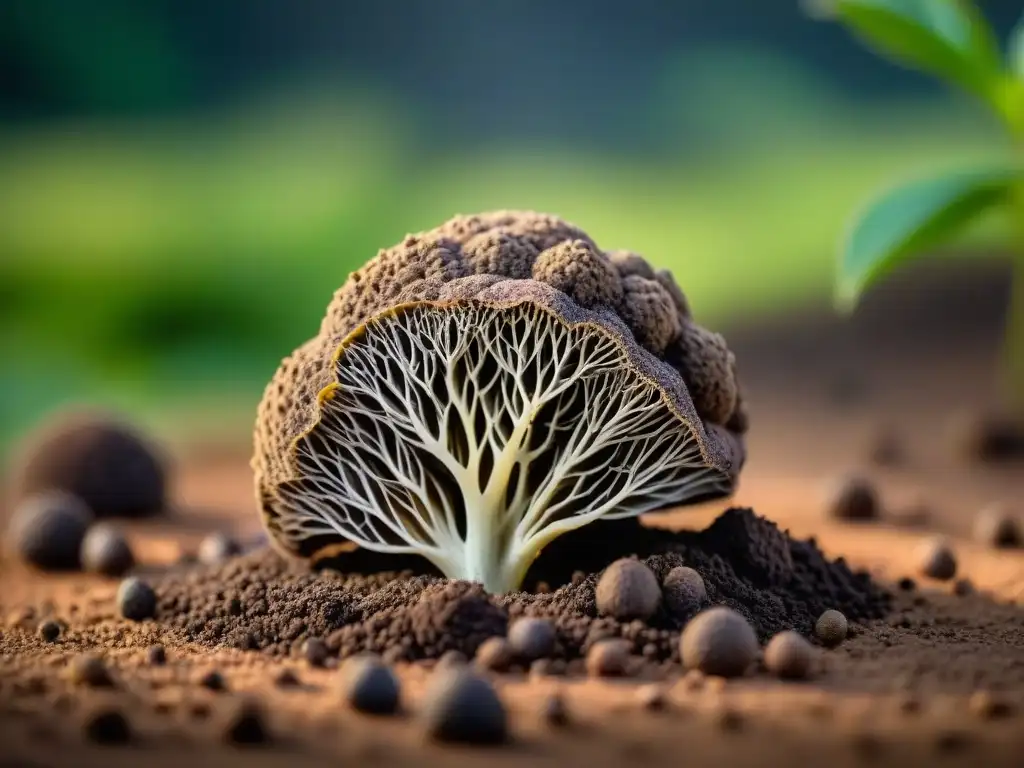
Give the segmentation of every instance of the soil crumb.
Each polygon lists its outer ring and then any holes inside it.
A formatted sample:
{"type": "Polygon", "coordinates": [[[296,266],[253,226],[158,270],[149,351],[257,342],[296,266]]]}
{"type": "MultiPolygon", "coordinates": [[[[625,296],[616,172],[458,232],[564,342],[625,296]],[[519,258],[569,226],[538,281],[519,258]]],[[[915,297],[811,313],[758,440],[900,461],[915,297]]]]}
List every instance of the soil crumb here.
{"type": "Polygon", "coordinates": [[[421,566],[387,572],[371,572],[389,564],[414,566],[410,561],[361,553],[360,574],[347,569],[344,559],[333,564],[344,571],[309,572],[268,550],[234,558],[225,564],[168,576],[156,584],[159,597],[158,622],[180,636],[180,640],[212,647],[227,646],[279,655],[293,653],[307,637],[325,638],[330,651],[344,657],[366,650],[380,653],[395,661],[433,660],[452,650],[471,657],[487,637],[505,634],[509,621],[525,614],[550,618],[559,632],[555,657],[570,660],[582,658],[594,642],[614,636],[629,640],[635,653],[653,661],[678,660],[678,632],[698,609],[680,615],[664,607],[648,622],[621,622],[597,615],[595,589],[601,570],[617,558],[636,555],[662,580],[673,567],[687,565],[703,576],[710,604],[725,604],[748,618],[762,641],[787,628],[809,635],[815,619],[827,608],[838,609],[855,622],[882,617],[889,606],[890,596],[863,572],[855,573],[841,560],[828,561],[813,541],[797,541],[749,509],[730,509],[701,532],[673,532],[642,526],[637,520],[594,524],[562,537],[540,555],[527,577],[526,585],[562,585],[550,592],[488,596],[478,585],[444,579],[421,566]]]}

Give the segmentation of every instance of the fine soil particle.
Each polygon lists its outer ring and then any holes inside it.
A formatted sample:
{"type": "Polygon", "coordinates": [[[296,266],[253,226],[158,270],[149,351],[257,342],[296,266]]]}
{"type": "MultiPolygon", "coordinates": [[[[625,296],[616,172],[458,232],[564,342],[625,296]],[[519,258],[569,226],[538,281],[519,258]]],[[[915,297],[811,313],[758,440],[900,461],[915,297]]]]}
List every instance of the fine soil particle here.
{"type": "Polygon", "coordinates": [[[635,521],[590,525],[553,543],[537,561],[526,583],[563,584],[548,595],[525,592],[489,597],[479,586],[421,573],[312,573],[287,564],[269,550],[248,554],[221,565],[170,576],[156,586],[160,600],[156,620],[177,633],[181,640],[211,647],[244,647],[282,656],[307,638],[324,637],[329,650],[344,657],[366,651],[383,654],[389,661],[435,659],[454,649],[471,658],[488,637],[506,635],[510,622],[524,615],[551,619],[558,637],[549,655],[570,660],[583,657],[594,642],[612,636],[629,640],[633,652],[655,661],[678,660],[678,632],[693,615],[659,609],[647,623],[598,616],[595,589],[604,567],[622,557],[637,555],[660,581],[675,567],[690,566],[704,578],[709,603],[729,606],[747,618],[762,641],[788,628],[810,635],[816,618],[827,608],[839,608],[853,621],[881,617],[887,608],[889,596],[864,573],[854,573],[842,560],[828,561],[812,541],[794,541],[769,521],[746,509],[727,510],[706,531],[678,533],[644,527],[635,521]],[[574,578],[567,565],[587,567],[583,578],[574,578]]]}

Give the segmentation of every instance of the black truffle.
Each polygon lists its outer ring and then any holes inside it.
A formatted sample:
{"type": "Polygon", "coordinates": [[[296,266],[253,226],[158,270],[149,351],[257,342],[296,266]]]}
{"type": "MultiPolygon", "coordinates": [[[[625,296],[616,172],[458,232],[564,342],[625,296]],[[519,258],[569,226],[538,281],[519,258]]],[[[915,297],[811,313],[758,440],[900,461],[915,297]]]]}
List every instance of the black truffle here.
{"type": "Polygon", "coordinates": [[[86,571],[113,577],[124,576],[135,564],[134,554],[124,535],[115,527],[109,524],[102,523],[92,527],[86,534],[82,542],[80,556],[82,566],[86,571]]]}
{"type": "Polygon", "coordinates": [[[43,570],[77,570],[80,566],[80,551],[82,543],[93,517],[88,507],[79,498],[60,491],[50,491],[24,499],[17,507],[9,523],[7,534],[10,549],[22,560],[43,570]]]}
{"type": "Polygon", "coordinates": [[[17,499],[45,490],[62,490],[77,496],[99,517],[135,517],[148,516],[162,511],[165,505],[166,479],[163,463],[148,443],[131,427],[114,419],[93,414],[61,414],[41,426],[37,432],[27,438],[15,462],[11,485],[17,499]]]}

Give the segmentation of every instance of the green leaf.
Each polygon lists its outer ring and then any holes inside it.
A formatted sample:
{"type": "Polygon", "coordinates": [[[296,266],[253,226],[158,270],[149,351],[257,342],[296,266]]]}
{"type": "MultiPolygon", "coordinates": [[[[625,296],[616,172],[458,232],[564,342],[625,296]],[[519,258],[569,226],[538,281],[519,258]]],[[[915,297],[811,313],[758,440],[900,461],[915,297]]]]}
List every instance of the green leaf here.
{"type": "Polygon", "coordinates": [[[1024,170],[1004,167],[991,170],[968,172],[915,181],[887,191],[870,203],[851,228],[843,244],[836,284],[836,304],[841,311],[851,312],[862,292],[900,263],[914,257],[952,237],[984,212],[1005,203],[1012,197],[1015,185],[1024,182],[1024,170]]]}
{"type": "Polygon", "coordinates": [[[1002,75],[1002,62],[998,43],[991,28],[977,9],[967,0],[835,0],[835,11],[838,17],[873,49],[899,63],[940,77],[990,101],[1002,75]]]}
{"type": "Polygon", "coordinates": [[[1009,44],[1009,54],[1010,68],[1020,81],[1024,83],[1024,13],[1021,18],[1011,33],[1009,44]]]}

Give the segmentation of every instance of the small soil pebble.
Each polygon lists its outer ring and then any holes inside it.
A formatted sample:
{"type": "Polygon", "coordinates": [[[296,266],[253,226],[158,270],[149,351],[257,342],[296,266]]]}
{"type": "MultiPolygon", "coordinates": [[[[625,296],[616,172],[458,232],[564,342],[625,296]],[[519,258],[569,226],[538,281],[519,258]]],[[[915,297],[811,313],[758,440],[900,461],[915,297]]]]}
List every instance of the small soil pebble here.
{"type": "Polygon", "coordinates": [[[1005,506],[1001,504],[994,504],[980,511],[974,522],[973,529],[974,538],[980,543],[993,548],[1018,548],[1024,546],[1024,527],[1019,519],[1005,506]]]}
{"type": "Polygon", "coordinates": [[[513,622],[509,629],[507,638],[510,649],[517,658],[525,660],[533,660],[549,656],[554,652],[557,638],[554,625],[546,619],[530,617],[524,617],[513,622]]]}
{"type": "Polygon", "coordinates": [[[505,638],[493,637],[486,640],[479,646],[475,658],[475,665],[482,670],[501,672],[507,671],[513,660],[513,654],[508,642],[505,638]]]}
{"type": "Polygon", "coordinates": [[[396,712],[400,703],[400,684],[394,673],[380,658],[370,655],[362,655],[346,660],[342,668],[342,692],[345,699],[352,708],[363,713],[379,715],[389,715],[396,712]]]}
{"type": "Polygon", "coordinates": [[[455,666],[464,666],[468,661],[465,654],[457,650],[448,650],[437,661],[436,668],[441,668],[455,666]]]}
{"type": "Polygon", "coordinates": [[[199,685],[212,691],[221,692],[227,690],[227,684],[225,679],[221,673],[215,670],[211,670],[202,675],[199,680],[199,685]]]}
{"type": "Polygon", "coordinates": [[[814,649],[806,639],[795,631],[785,631],[773,637],[766,646],[764,652],[764,663],[769,672],[782,679],[795,680],[807,679],[811,674],[814,660],[814,649]]]}
{"type": "Polygon", "coordinates": [[[614,561],[602,574],[596,586],[595,596],[597,608],[600,615],[609,616],[621,621],[637,619],[644,621],[652,617],[659,608],[662,598],[661,590],[657,578],[651,569],[638,560],[626,558],[614,561]]]}
{"type": "Polygon", "coordinates": [[[138,517],[152,515],[163,510],[165,503],[166,477],[162,459],[157,456],[152,446],[128,425],[115,419],[95,414],[65,413],[54,417],[26,439],[15,458],[11,484],[16,498],[51,489],[66,491],[80,498],[97,517],[138,517]]]}
{"type": "Polygon", "coordinates": [[[121,711],[114,709],[101,709],[91,713],[86,717],[83,728],[86,738],[94,743],[108,745],[123,744],[131,741],[131,730],[128,720],[121,711]]]}
{"type": "Polygon", "coordinates": [[[678,615],[685,615],[695,613],[707,600],[707,590],[703,579],[697,571],[685,566],[680,566],[671,569],[665,577],[662,586],[662,591],[665,607],[672,613],[678,615]]]}
{"type": "Polygon", "coordinates": [[[165,648],[161,645],[153,645],[148,648],[147,653],[147,662],[153,666],[161,666],[166,663],[167,657],[165,648]]]}
{"type": "Polygon", "coordinates": [[[309,665],[315,667],[323,667],[329,655],[329,651],[324,641],[319,638],[312,637],[305,640],[302,647],[303,656],[309,665]]]}
{"type": "Polygon", "coordinates": [[[100,657],[89,654],[84,654],[73,658],[69,666],[69,676],[71,681],[76,684],[92,687],[110,687],[114,684],[106,666],[100,657]]]}
{"type": "Polygon", "coordinates": [[[1024,425],[1018,420],[1004,414],[990,413],[962,412],[954,415],[948,426],[949,439],[955,453],[968,460],[987,462],[997,462],[1017,459],[1024,456],[1024,425]]]}
{"type": "Polygon", "coordinates": [[[977,717],[984,720],[992,720],[1005,718],[1011,716],[1014,712],[1013,703],[995,693],[985,690],[976,692],[969,698],[969,710],[977,717]]]}
{"type": "Polygon", "coordinates": [[[157,597],[152,587],[141,579],[134,577],[130,577],[121,582],[117,592],[116,600],[119,613],[125,618],[132,621],[141,621],[155,617],[157,605],[157,597]]]}
{"type": "Polygon", "coordinates": [[[659,711],[664,710],[667,706],[667,696],[663,686],[657,683],[653,683],[642,686],[637,692],[636,697],[639,706],[649,711],[659,711]]]}
{"type": "Polygon", "coordinates": [[[114,577],[124,576],[135,564],[133,552],[122,532],[112,525],[101,523],[90,528],[82,542],[80,556],[82,567],[88,572],[114,577]]]}
{"type": "Polygon", "coordinates": [[[974,594],[975,590],[972,582],[966,578],[955,579],[952,590],[954,595],[961,597],[965,597],[974,594]]]}
{"type": "Polygon", "coordinates": [[[617,639],[606,639],[597,642],[588,650],[586,657],[586,670],[591,676],[600,677],[610,677],[626,675],[630,656],[630,649],[628,641],[617,639]]]}
{"type": "Polygon", "coordinates": [[[851,475],[837,478],[828,489],[825,506],[827,514],[834,519],[852,521],[876,520],[880,515],[880,500],[875,485],[865,477],[851,475]]]}
{"type": "Polygon", "coordinates": [[[48,643],[54,642],[60,637],[62,629],[60,623],[52,619],[48,619],[40,624],[38,629],[38,633],[41,639],[48,643]]]}
{"type": "Polygon", "coordinates": [[[231,558],[241,554],[242,550],[237,541],[226,534],[218,532],[207,535],[200,543],[197,553],[198,561],[205,565],[216,565],[221,564],[231,558]]]}
{"type": "Polygon", "coordinates": [[[275,683],[278,687],[285,688],[292,688],[297,687],[301,684],[299,678],[295,672],[291,669],[286,668],[279,672],[275,679],[275,683]]]}
{"type": "Polygon", "coordinates": [[[262,710],[255,702],[246,701],[241,703],[228,719],[224,731],[224,737],[227,742],[238,745],[258,745],[270,741],[270,736],[264,721],[264,716],[262,710]]]}
{"type": "Polygon", "coordinates": [[[957,560],[955,554],[947,541],[939,536],[927,540],[918,547],[916,554],[919,572],[925,576],[937,580],[946,581],[954,578],[957,572],[957,560]]]}
{"type": "Polygon", "coordinates": [[[905,457],[903,444],[899,434],[891,427],[879,426],[869,435],[867,449],[867,456],[870,461],[879,466],[890,467],[902,463],[905,457]]]}
{"type": "Polygon", "coordinates": [[[567,706],[563,695],[558,691],[546,696],[541,705],[541,715],[544,721],[550,725],[557,727],[563,727],[568,724],[569,719],[567,706]]]}
{"type": "Polygon", "coordinates": [[[507,740],[507,717],[504,705],[493,687],[486,679],[475,674],[467,667],[441,671],[433,676],[424,697],[421,715],[426,732],[431,738],[445,742],[458,742],[474,744],[497,744],[507,740]]]}
{"type": "Polygon", "coordinates": [[[699,614],[686,625],[680,637],[680,656],[686,669],[698,669],[706,674],[725,678],[742,676],[756,659],[759,651],[757,636],[747,620],[742,615],[730,608],[721,606],[711,608],[699,614]]]}
{"type": "Polygon", "coordinates": [[[839,611],[830,609],[823,612],[816,622],[814,629],[816,637],[827,647],[836,647],[846,639],[849,633],[849,624],[845,615],[839,611]]]}
{"type": "Polygon", "coordinates": [[[11,551],[24,561],[42,570],[77,570],[80,566],[80,551],[82,542],[93,519],[92,513],[86,504],[76,497],[62,491],[50,491],[27,497],[18,505],[10,519],[7,532],[8,545],[11,551]]]}

